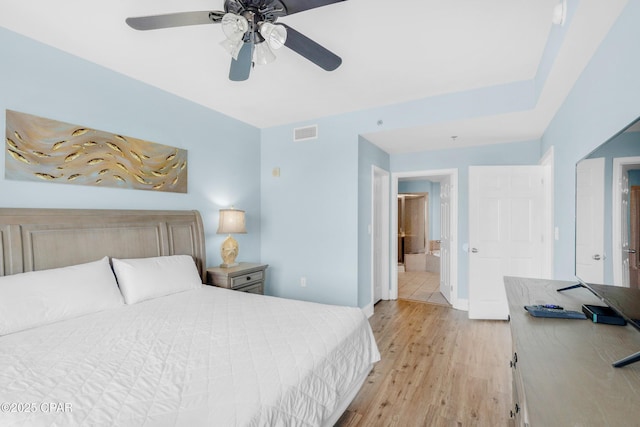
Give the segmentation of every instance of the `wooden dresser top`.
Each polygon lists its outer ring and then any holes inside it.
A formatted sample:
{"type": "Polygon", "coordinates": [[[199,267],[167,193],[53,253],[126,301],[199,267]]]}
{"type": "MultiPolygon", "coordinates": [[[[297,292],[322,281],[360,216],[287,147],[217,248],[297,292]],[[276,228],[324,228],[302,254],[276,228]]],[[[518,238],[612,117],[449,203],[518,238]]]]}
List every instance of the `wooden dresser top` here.
{"type": "Polygon", "coordinates": [[[533,318],[524,309],[524,305],[547,304],[558,304],[569,310],[581,311],[582,304],[605,305],[587,289],[579,288],[560,293],[555,290],[574,283],[550,280],[504,277],[510,313],[510,323],[514,348],[518,356],[517,368],[521,374],[530,425],[534,427],[573,426],[640,426],[640,362],[621,368],[614,368],[611,363],[640,350],[640,332],[629,325],[619,326],[596,324],[588,320],[533,318]]]}

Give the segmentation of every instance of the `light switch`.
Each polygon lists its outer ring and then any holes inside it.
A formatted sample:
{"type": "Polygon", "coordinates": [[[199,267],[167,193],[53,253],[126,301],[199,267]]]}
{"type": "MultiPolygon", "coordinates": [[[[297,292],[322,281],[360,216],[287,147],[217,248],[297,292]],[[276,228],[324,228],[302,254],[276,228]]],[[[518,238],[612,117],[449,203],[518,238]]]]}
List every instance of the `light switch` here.
{"type": "Polygon", "coordinates": [[[274,167],[272,171],[272,176],[275,177],[280,177],[280,168],[278,167],[274,167]]]}

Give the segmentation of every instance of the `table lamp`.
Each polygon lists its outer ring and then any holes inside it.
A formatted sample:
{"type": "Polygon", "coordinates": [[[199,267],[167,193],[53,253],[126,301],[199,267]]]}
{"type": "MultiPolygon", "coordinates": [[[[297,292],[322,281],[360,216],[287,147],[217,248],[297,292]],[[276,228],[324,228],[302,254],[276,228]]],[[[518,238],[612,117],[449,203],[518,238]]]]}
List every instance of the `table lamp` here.
{"type": "Polygon", "coordinates": [[[221,255],[223,262],[220,267],[226,268],[238,265],[235,261],[239,251],[239,247],[238,242],[230,235],[234,233],[246,233],[245,222],[245,211],[234,209],[233,206],[229,209],[220,209],[219,221],[219,225],[217,230],[217,234],[228,234],[228,236],[223,242],[221,246],[221,255]]]}

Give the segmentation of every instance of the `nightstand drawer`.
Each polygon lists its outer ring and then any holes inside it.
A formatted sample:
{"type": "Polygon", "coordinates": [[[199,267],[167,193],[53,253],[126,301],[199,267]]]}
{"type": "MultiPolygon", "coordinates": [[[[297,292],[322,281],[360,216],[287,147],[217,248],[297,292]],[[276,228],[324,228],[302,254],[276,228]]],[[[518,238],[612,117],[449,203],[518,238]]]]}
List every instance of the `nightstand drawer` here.
{"type": "Polygon", "coordinates": [[[263,271],[257,271],[251,273],[240,276],[234,277],[231,280],[231,287],[234,289],[254,282],[263,280],[263,271]]]}
{"type": "Polygon", "coordinates": [[[206,283],[208,284],[238,291],[263,294],[264,292],[265,271],[268,266],[267,264],[250,263],[242,262],[236,266],[230,267],[211,267],[207,269],[206,283]]]}
{"type": "Polygon", "coordinates": [[[264,293],[263,284],[262,282],[258,282],[250,285],[237,288],[233,289],[235,290],[248,293],[258,294],[262,295],[264,293]]]}

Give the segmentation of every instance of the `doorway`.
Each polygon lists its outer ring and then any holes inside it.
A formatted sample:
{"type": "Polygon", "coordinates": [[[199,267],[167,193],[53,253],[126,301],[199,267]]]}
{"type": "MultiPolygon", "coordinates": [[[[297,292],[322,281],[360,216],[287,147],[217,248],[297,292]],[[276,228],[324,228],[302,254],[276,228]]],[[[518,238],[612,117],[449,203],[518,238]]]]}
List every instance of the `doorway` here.
{"type": "Polygon", "coordinates": [[[392,174],[392,200],[397,200],[392,205],[392,229],[396,234],[392,239],[391,270],[391,298],[411,299],[457,307],[457,252],[451,248],[457,248],[457,184],[458,172],[456,168],[445,170],[420,171],[397,173],[392,174]],[[407,217],[411,218],[411,230],[407,226],[407,217]],[[419,217],[424,217],[423,221],[416,221],[419,217]],[[421,184],[423,189],[419,191],[421,184]]]}
{"type": "Polygon", "coordinates": [[[371,220],[371,284],[371,293],[372,297],[371,308],[371,314],[373,314],[374,306],[379,300],[389,300],[389,268],[387,260],[389,259],[389,237],[390,232],[389,227],[389,172],[374,165],[373,164],[371,172],[372,191],[371,220]]]}
{"type": "Polygon", "coordinates": [[[639,231],[638,216],[638,202],[636,198],[637,193],[633,195],[633,188],[640,185],[640,157],[613,158],[613,174],[612,181],[613,185],[612,218],[612,247],[613,283],[618,286],[638,288],[638,272],[640,239],[637,235],[639,231]]]}
{"type": "Polygon", "coordinates": [[[440,182],[426,179],[400,179],[398,185],[398,227],[397,231],[398,241],[398,298],[430,303],[450,305],[440,291],[440,222],[439,211],[433,212],[439,203],[440,182]]]}
{"type": "MultiPolygon", "coordinates": [[[[630,185],[630,230],[629,247],[628,251],[629,255],[629,279],[630,287],[636,289],[640,289],[640,261],[638,251],[640,248],[640,185],[630,185]]],[[[633,173],[640,182],[640,170],[629,171],[633,173]]]]}

